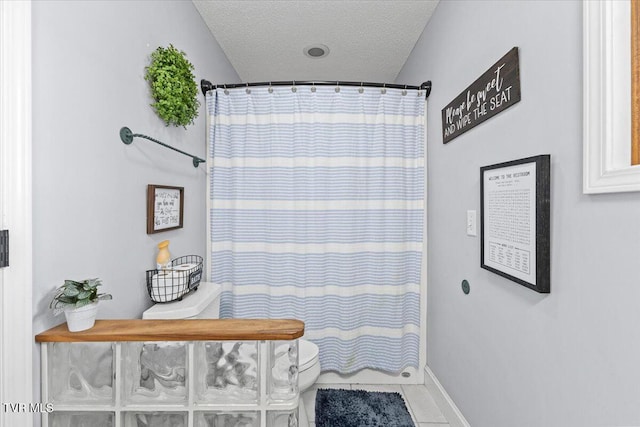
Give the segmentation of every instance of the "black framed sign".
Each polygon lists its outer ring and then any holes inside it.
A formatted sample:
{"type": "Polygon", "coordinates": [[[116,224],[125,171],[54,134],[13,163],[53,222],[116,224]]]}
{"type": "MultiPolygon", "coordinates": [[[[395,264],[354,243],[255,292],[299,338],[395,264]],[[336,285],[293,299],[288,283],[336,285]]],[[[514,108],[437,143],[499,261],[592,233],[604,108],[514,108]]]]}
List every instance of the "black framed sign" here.
{"type": "Polygon", "coordinates": [[[541,293],[550,293],[550,242],[549,238],[550,204],[550,155],[540,155],[527,158],[481,167],[480,171],[481,193],[481,267],[541,293]]]}
{"type": "Polygon", "coordinates": [[[179,187],[156,185],[148,185],[147,192],[147,234],[152,234],[165,231],[182,228],[183,224],[184,198],[184,187],[179,187]]]}
{"type": "Polygon", "coordinates": [[[518,47],[514,47],[453,100],[441,112],[443,141],[444,145],[464,133],[520,101],[521,97],[519,70],[519,58],[518,47]]]}

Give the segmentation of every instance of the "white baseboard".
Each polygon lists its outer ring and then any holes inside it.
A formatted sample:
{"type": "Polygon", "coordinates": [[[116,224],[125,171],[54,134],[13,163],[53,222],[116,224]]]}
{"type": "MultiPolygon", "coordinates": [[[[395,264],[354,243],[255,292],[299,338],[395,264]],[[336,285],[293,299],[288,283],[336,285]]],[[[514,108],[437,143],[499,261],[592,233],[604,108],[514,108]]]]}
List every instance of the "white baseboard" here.
{"type": "Polygon", "coordinates": [[[426,365],[424,372],[424,384],[436,401],[437,404],[445,406],[440,408],[449,422],[451,426],[471,427],[455,403],[451,398],[430,368],[426,365]]]}

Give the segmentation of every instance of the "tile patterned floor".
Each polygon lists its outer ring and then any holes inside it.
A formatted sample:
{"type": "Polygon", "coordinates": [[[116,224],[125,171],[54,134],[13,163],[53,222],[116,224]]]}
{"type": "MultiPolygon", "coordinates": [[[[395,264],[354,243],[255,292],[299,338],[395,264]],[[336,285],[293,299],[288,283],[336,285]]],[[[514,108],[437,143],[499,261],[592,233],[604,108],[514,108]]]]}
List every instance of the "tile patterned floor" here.
{"type": "MultiPolygon", "coordinates": [[[[302,395],[309,420],[310,427],[315,427],[315,403],[316,393],[318,388],[334,388],[386,392],[397,392],[401,394],[411,415],[416,427],[459,427],[457,423],[449,422],[432,396],[424,385],[374,385],[352,384],[316,384],[306,391],[302,395]]],[[[443,407],[443,401],[439,404],[443,407]]]]}

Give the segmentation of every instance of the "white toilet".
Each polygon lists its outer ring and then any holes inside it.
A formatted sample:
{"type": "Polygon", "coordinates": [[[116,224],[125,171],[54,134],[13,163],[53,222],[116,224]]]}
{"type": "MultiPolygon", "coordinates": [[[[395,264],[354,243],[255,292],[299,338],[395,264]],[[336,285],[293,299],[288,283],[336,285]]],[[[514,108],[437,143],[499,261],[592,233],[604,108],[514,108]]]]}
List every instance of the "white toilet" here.
{"type": "MultiPolygon", "coordinates": [[[[142,316],[143,319],[215,319],[219,318],[220,297],[221,291],[220,287],[206,282],[201,282],[197,290],[185,296],[182,300],[168,303],[156,304],[144,312],[142,316]]],[[[314,343],[303,339],[299,339],[299,387],[300,395],[314,384],[320,374],[319,349],[314,343]]],[[[308,421],[302,398],[299,398],[299,427],[308,427],[308,421]]]]}

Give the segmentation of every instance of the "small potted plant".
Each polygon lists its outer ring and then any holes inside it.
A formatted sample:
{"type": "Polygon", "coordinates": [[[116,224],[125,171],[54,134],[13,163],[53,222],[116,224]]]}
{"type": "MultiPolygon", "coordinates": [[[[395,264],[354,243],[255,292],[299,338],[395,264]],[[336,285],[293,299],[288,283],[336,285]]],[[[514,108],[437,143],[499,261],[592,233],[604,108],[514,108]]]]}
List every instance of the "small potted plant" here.
{"type": "Polygon", "coordinates": [[[109,300],[113,297],[109,294],[99,294],[97,288],[102,284],[99,278],[93,279],[86,279],[82,281],[66,280],[63,285],[56,289],[55,294],[50,304],[50,308],[54,310],[54,315],[58,315],[64,311],[69,331],[74,332],[90,329],[94,325],[98,307],[98,300],[109,300]]]}

